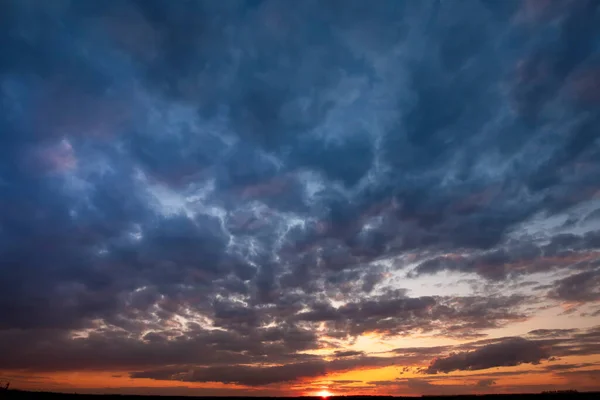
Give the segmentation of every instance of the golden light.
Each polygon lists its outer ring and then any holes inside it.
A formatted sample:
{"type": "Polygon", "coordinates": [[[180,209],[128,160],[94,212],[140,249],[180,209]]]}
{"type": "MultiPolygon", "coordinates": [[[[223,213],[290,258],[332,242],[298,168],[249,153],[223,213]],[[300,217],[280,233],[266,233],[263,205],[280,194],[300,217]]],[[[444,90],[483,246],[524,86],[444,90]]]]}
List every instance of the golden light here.
{"type": "Polygon", "coordinates": [[[322,398],[327,398],[333,395],[332,394],[332,393],[327,390],[321,390],[321,391],[317,393],[317,397],[318,396],[322,398]]]}

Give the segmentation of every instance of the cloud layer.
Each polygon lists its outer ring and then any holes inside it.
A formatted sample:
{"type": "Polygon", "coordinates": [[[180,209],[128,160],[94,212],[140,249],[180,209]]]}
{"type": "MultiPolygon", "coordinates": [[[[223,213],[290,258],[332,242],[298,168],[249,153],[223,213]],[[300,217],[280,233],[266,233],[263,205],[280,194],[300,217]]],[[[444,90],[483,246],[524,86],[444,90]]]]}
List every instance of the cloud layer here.
{"type": "MultiPolygon", "coordinates": [[[[134,377],[257,386],[319,377],[334,371],[391,365],[386,358],[346,348],[363,335],[375,334],[386,339],[419,335],[470,341],[532,317],[553,305],[566,304],[583,319],[598,317],[600,252],[600,99],[596,93],[600,76],[600,14],[597,1],[537,2],[469,0],[458,6],[435,0],[418,2],[304,1],[291,7],[280,1],[185,2],[145,1],[8,1],[0,3],[0,105],[0,316],[0,370],[122,370],[134,377]]],[[[435,359],[427,369],[431,373],[536,363],[550,354],[529,339],[517,338],[435,359]]],[[[493,387],[492,378],[482,378],[479,387],[493,387]]],[[[435,358],[418,353],[421,366],[435,358]]]]}

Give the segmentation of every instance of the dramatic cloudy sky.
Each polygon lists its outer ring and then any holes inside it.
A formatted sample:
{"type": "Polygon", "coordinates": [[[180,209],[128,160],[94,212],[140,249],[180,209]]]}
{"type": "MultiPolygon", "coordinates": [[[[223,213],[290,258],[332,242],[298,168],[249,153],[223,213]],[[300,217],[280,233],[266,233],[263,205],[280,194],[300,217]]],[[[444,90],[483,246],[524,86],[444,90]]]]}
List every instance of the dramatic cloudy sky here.
{"type": "Polygon", "coordinates": [[[337,394],[411,394],[536,391],[551,389],[600,390],[600,2],[595,0],[422,0],[246,0],[0,0],[0,378],[20,388],[89,392],[178,394],[299,395],[326,389],[337,394]]]}

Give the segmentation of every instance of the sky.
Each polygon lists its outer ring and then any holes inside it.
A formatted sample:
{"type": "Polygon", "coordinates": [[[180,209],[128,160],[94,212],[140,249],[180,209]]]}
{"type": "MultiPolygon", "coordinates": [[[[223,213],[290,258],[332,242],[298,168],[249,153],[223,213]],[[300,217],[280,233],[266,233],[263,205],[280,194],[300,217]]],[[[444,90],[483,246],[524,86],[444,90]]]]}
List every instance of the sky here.
{"type": "Polygon", "coordinates": [[[600,1],[592,0],[406,0],[245,0],[1,0],[0,11],[0,380],[22,389],[88,393],[280,396],[311,395],[318,393],[399,395],[536,392],[544,390],[600,390],[600,1]]]}

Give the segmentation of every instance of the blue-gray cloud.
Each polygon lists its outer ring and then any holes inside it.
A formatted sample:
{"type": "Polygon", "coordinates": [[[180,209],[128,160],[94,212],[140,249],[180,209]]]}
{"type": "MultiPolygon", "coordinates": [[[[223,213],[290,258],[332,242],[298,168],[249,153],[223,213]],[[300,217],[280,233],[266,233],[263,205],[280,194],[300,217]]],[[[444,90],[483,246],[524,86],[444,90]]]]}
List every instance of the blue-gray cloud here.
{"type": "MultiPolygon", "coordinates": [[[[574,269],[577,274],[556,283],[549,297],[562,300],[596,301],[598,293],[573,294],[597,265],[600,158],[600,102],[595,89],[600,76],[598,2],[590,0],[527,8],[519,1],[494,2],[470,0],[459,6],[442,1],[381,1],[371,6],[362,1],[305,1],[292,7],[277,1],[187,2],[145,1],[14,1],[0,4],[0,233],[0,333],[25,346],[51,331],[64,346],[133,346],[133,352],[174,339],[179,343],[167,349],[181,356],[185,347],[201,343],[214,350],[214,357],[241,363],[269,359],[285,364],[285,355],[324,346],[315,330],[322,322],[333,339],[375,330],[390,335],[419,331],[465,337],[527,317],[526,296],[409,296],[407,291],[386,288],[387,277],[415,261],[408,279],[442,271],[473,273],[494,282],[560,267],[574,269]],[[539,235],[526,228],[538,216],[568,215],[558,230],[539,235]],[[229,351],[250,351],[248,358],[226,358],[229,351]],[[218,341],[214,328],[234,336],[218,341]],[[270,343],[251,352],[259,339],[270,343]]],[[[173,356],[173,363],[194,364],[194,358],[173,356]]],[[[68,364],[77,369],[87,363],[82,359],[68,364]]]]}

